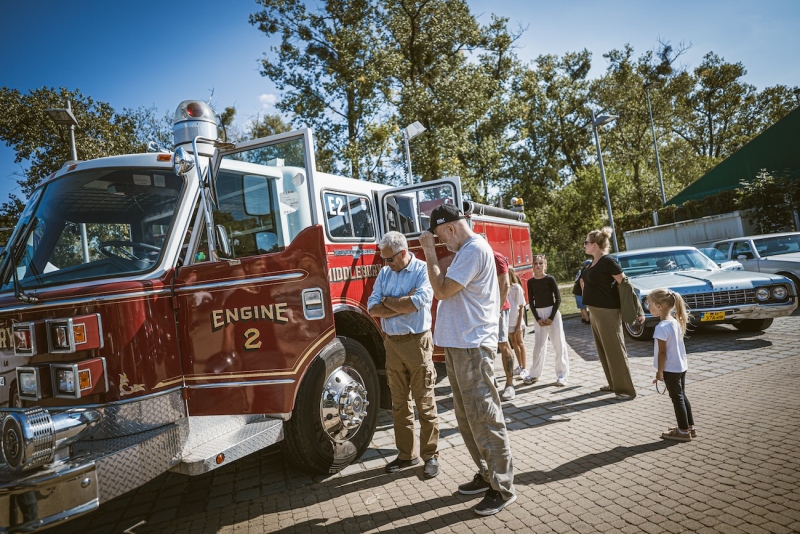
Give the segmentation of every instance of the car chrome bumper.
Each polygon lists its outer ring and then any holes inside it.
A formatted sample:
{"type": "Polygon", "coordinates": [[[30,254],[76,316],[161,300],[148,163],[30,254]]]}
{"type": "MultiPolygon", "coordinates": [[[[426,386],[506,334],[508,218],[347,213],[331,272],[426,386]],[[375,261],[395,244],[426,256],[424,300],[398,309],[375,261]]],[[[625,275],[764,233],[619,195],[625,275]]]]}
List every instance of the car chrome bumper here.
{"type": "MultiPolygon", "coordinates": [[[[781,317],[789,315],[798,307],[798,302],[796,298],[792,298],[789,302],[777,304],[748,304],[714,308],[691,309],[692,318],[692,322],[697,323],[717,324],[724,323],[730,323],[742,320],[753,319],[765,319],[781,317]],[[701,321],[701,317],[704,312],[725,312],[725,320],[709,321],[705,322],[701,321]]],[[[657,317],[647,315],[645,326],[650,327],[655,326],[661,320],[657,317]]]]}

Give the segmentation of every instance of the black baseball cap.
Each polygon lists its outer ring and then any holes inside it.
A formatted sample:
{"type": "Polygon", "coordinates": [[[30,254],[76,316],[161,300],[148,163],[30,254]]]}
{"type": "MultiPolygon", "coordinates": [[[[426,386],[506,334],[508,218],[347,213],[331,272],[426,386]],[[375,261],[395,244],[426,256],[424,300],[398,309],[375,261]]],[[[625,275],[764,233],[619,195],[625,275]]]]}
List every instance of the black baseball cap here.
{"type": "Polygon", "coordinates": [[[430,225],[428,231],[433,233],[438,225],[463,219],[465,219],[464,213],[452,204],[442,204],[434,209],[431,213],[430,218],[430,225]]]}

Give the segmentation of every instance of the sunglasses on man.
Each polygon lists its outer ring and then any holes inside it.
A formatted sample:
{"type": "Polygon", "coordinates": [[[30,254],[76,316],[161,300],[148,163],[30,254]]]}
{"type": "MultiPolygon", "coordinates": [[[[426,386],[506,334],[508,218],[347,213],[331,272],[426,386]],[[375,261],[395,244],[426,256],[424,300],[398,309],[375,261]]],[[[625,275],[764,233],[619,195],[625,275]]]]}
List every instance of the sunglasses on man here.
{"type": "Polygon", "coordinates": [[[393,263],[395,257],[402,252],[404,251],[402,250],[389,257],[381,257],[382,259],[388,263],[393,263]]]}

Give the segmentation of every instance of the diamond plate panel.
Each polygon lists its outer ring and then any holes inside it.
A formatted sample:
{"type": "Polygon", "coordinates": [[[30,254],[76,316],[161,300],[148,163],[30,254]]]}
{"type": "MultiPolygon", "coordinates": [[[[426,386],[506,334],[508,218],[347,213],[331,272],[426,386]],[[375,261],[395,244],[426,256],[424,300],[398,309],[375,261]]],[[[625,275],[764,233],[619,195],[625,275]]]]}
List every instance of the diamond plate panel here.
{"type": "Polygon", "coordinates": [[[102,405],[96,408],[104,415],[89,439],[94,440],[108,439],[136,434],[172,423],[186,416],[185,408],[180,389],[170,391],[129,401],[124,401],[102,405]]]}
{"type": "Polygon", "coordinates": [[[269,419],[262,416],[234,417],[193,417],[189,417],[191,432],[190,439],[183,451],[183,461],[172,470],[193,476],[204,473],[258,451],[283,439],[283,424],[281,420],[269,419]],[[203,439],[209,437],[198,431],[205,428],[214,429],[214,439],[203,439]],[[216,464],[216,456],[221,453],[226,457],[222,464],[216,464]],[[221,433],[217,431],[217,426],[227,428],[227,432],[221,433]],[[217,420],[215,425],[206,419],[217,420]],[[203,419],[195,423],[193,419],[203,419]],[[241,424],[245,419],[249,421],[245,424],[241,424]],[[194,437],[198,432],[201,438],[194,437]],[[226,418],[230,421],[219,421],[226,418]],[[204,443],[198,443],[202,439],[204,443]]]}
{"type": "Polygon", "coordinates": [[[91,455],[106,452],[110,449],[115,449],[112,453],[102,455],[95,460],[98,476],[100,503],[106,502],[124,493],[137,488],[170,469],[180,461],[182,448],[180,424],[132,436],[110,440],[98,449],[91,451],[91,455]]]}
{"type": "Polygon", "coordinates": [[[211,416],[192,416],[188,417],[189,427],[189,438],[185,446],[184,452],[199,448],[205,443],[216,440],[220,437],[235,431],[249,424],[273,420],[261,415],[251,415],[211,416]]]}

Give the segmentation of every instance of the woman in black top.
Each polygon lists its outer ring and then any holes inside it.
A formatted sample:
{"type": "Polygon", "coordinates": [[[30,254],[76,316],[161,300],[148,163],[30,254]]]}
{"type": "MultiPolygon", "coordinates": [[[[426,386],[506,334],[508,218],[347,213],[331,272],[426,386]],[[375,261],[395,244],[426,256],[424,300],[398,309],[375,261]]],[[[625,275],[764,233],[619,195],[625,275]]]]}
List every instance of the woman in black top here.
{"type": "Polygon", "coordinates": [[[547,261],[543,255],[536,255],[533,259],[533,278],[529,279],[527,283],[528,295],[530,308],[538,324],[534,331],[535,338],[530,373],[530,381],[526,380],[526,383],[536,382],[541,375],[546,351],[546,347],[548,338],[552,339],[555,355],[556,386],[566,386],[569,374],[569,362],[561,315],[558,309],[561,302],[560,292],[556,281],[552,276],[546,275],[547,261]]]}
{"type": "MultiPolygon", "coordinates": [[[[636,394],[627,363],[627,355],[623,334],[620,297],[617,285],[622,282],[624,275],[622,268],[616,260],[608,255],[612,228],[606,227],[601,230],[594,230],[589,233],[584,244],[585,253],[592,256],[592,263],[583,270],[581,277],[583,292],[583,302],[589,310],[592,319],[591,326],[599,358],[608,382],[607,386],[600,387],[601,391],[615,391],[617,400],[626,400],[634,398],[636,394]]],[[[637,319],[641,322],[645,319],[641,316],[637,319]]]]}

